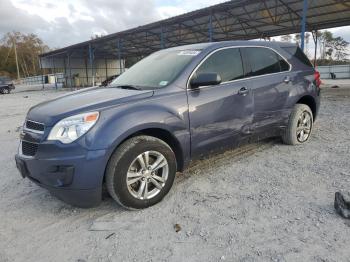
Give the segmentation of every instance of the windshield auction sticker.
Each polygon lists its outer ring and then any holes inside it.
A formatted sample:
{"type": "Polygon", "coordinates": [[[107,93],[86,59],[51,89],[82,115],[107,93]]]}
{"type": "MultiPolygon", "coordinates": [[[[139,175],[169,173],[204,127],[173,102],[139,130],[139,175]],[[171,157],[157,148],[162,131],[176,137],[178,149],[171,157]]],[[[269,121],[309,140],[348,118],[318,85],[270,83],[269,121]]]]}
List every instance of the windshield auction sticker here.
{"type": "Polygon", "coordinates": [[[168,83],[168,81],[161,81],[159,84],[159,86],[166,86],[168,83]]]}
{"type": "Polygon", "coordinates": [[[180,56],[196,56],[201,52],[197,50],[183,50],[185,51],[181,51],[177,54],[180,56]]]}

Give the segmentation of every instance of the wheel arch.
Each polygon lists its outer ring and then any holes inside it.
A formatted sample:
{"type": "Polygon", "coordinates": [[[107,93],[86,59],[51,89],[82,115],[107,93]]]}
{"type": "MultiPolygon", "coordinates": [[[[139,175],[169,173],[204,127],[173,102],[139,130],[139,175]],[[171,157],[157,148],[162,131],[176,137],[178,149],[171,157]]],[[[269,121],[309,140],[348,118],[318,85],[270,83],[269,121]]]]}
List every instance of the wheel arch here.
{"type": "Polygon", "coordinates": [[[304,104],[310,107],[311,110],[313,115],[314,120],[316,119],[317,115],[317,107],[315,99],[310,95],[306,95],[302,97],[295,103],[298,104],[304,104]]]}
{"type": "Polygon", "coordinates": [[[159,139],[163,141],[169,145],[173,151],[175,155],[177,167],[177,171],[183,171],[185,165],[184,154],[183,149],[178,139],[169,131],[163,128],[157,127],[146,127],[148,128],[143,128],[133,132],[124,138],[117,144],[114,146],[113,151],[110,156],[109,159],[111,158],[113,154],[118,148],[122,143],[133,137],[143,135],[151,136],[159,139]]]}

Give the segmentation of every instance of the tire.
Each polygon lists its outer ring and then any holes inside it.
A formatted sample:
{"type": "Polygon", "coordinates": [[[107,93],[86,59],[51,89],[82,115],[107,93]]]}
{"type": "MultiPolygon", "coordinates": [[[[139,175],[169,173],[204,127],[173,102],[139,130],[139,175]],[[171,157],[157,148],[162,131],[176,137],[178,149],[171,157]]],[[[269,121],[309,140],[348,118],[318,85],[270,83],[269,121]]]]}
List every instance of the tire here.
{"type": "Polygon", "coordinates": [[[5,88],[3,92],[5,94],[10,94],[10,88],[5,88]]]}
{"type": "Polygon", "coordinates": [[[148,136],[138,136],[130,139],[121,144],[113,154],[108,163],[106,171],[106,186],[109,194],[115,201],[125,208],[130,209],[141,209],[149,207],[161,201],[170,190],[174,181],[177,168],[175,155],[170,146],[163,141],[154,137],[148,136]],[[142,168],[142,161],[148,168],[142,168]],[[151,166],[155,166],[154,170],[151,166]],[[159,164],[156,163],[158,160],[159,164]]]}
{"type": "Polygon", "coordinates": [[[283,134],[282,139],[285,144],[292,145],[299,145],[307,142],[311,135],[312,130],[313,126],[313,114],[309,106],[302,104],[296,104],[293,109],[288,122],[288,125],[283,134]]]}

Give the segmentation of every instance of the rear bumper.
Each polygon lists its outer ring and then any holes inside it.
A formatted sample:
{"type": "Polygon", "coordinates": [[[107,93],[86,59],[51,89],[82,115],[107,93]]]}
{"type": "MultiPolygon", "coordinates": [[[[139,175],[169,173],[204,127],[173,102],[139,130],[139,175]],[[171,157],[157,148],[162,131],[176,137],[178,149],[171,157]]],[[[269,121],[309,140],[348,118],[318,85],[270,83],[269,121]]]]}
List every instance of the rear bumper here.
{"type": "Polygon", "coordinates": [[[65,156],[61,156],[46,158],[27,157],[20,154],[15,155],[16,165],[22,176],[29,179],[38,185],[48,190],[52,195],[69,204],[80,207],[90,207],[98,205],[101,201],[102,191],[102,183],[105,169],[108,159],[105,149],[104,150],[88,151],[83,155],[69,156],[69,151],[65,156]]]}

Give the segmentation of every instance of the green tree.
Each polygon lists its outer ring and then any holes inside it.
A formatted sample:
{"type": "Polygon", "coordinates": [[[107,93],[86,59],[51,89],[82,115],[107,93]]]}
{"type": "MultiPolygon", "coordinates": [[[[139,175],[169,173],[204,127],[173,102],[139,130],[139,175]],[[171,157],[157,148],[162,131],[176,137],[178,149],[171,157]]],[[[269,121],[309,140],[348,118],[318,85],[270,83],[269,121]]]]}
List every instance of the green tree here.
{"type": "Polygon", "coordinates": [[[39,55],[45,52],[49,51],[49,47],[43,43],[43,42],[39,37],[34,34],[23,34],[19,32],[12,32],[7,34],[0,40],[0,70],[4,73],[12,76],[16,76],[16,64],[15,47],[17,52],[18,66],[21,77],[31,76],[36,75],[40,73],[39,59],[39,55]]]}
{"type": "Polygon", "coordinates": [[[336,60],[340,61],[346,59],[348,55],[347,50],[349,43],[346,41],[341,37],[334,37],[332,33],[332,32],[326,30],[326,31],[321,32],[319,36],[320,40],[320,47],[321,59],[336,60]]]}
{"type": "Polygon", "coordinates": [[[333,39],[332,43],[332,47],[334,51],[334,55],[336,59],[336,60],[340,61],[342,60],[346,60],[348,55],[347,51],[348,49],[349,43],[346,41],[341,37],[337,37],[333,39]]]}

